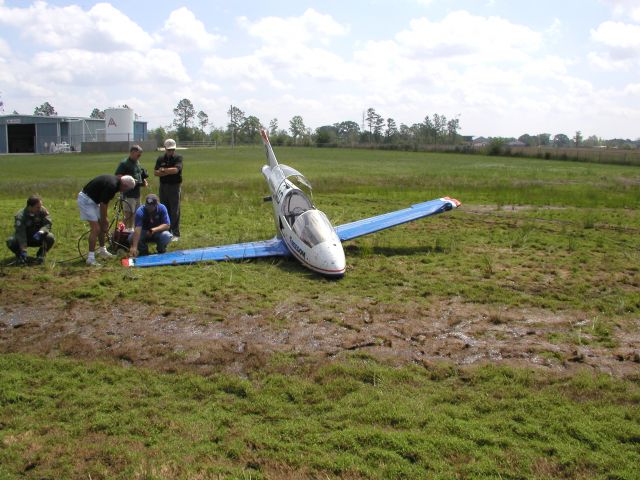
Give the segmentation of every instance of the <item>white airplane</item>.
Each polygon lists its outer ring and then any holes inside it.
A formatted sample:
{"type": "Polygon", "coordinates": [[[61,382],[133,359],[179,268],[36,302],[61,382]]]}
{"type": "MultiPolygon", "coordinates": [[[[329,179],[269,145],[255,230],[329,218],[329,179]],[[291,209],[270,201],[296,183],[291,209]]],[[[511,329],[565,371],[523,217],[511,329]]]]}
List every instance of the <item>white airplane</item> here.
{"type": "Polygon", "coordinates": [[[272,196],[265,198],[272,202],[277,235],[269,240],[177,251],[134,258],[123,258],[122,265],[129,267],[145,267],[167,265],[188,264],[204,261],[216,261],[276,256],[292,256],[309,269],[328,277],[342,277],[346,269],[346,262],[342,242],[404,223],[447,211],[459,206],[460,202],[454,198],[445,197],[413,205],[407,208],[341,225],[334,228],[324,213],[317,209],[306,193],[295,185],[289,178],[295,177],[311,191],[311,185],[300,172],[286,165],[278,163],[269,141],[267,133],[263,128],[261,132],[268,164],[262,167],[262,173],[268,184],[272,196]]]}

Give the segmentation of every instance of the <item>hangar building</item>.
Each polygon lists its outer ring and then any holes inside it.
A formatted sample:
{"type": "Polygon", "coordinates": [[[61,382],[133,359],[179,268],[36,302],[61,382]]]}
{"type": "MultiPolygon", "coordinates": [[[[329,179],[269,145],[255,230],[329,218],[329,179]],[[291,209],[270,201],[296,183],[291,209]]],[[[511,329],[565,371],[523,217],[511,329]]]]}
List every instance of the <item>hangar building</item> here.
{"type": "Polygon", "coordinates": [[[83,149],[92,151],[113,150],[109,148],[101,148],[94,144],[108,144],[112,142],[141,143],[147,139],[147,122],[135,120],[133,110],[129,109],[105,109],[105,119],[99,119],[82,117],[21,115],[17,114],[0,116],[0,154],[7,153],[56,153],[64,151],[82,151],[83,149]]]}

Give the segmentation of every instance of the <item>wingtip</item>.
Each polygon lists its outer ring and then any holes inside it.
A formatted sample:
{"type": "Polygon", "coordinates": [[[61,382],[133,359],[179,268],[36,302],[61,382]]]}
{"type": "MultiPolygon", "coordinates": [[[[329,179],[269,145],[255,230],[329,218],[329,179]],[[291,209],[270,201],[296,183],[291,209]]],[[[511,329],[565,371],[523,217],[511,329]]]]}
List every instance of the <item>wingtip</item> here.
{"type": "Polygon", "coordinates": [[[447,197],[443,197],[442,200],[450,202],[454,208],[459,207],[461,204],[461,202],[454,198],[453,198],[446,196],[447,197]]]}
{"type": "Polygon", "coordinates": [[[127,267],[131,267],[133,266],[134,260],[131,258],[122,258],[121,261],[122,266],[127,267]]]}

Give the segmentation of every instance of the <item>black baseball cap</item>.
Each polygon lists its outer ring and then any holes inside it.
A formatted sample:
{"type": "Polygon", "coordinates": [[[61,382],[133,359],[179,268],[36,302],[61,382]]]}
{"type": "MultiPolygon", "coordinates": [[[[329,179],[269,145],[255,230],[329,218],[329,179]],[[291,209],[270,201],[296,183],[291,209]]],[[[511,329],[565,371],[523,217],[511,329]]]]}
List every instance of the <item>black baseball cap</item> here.
{"type": "Polygon", "coordinates": [[[158,196],[154,194],[148,194],[146,197],[145,201],[145,205],[148,206],[157,206],[159,202],[158,196]]]}

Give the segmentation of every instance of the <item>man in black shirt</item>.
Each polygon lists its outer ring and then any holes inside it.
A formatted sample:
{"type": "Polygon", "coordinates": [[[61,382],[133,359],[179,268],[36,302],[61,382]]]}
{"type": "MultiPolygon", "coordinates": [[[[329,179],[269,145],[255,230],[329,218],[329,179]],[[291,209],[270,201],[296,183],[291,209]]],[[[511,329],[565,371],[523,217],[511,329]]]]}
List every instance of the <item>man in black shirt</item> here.
{"type": "Polygon", "coordinates": [[[136,184],[135,179],[129,175],[125,175],[120,178],[114,175],[100,175],[89,182],[78,195],[77,201],[80,211],[80,219],[88,221],[90,227],[89,242],[89,251],[87,259],[87,264],[92,265],[99,265],[95,258],[95,254],[96,238],[99,242],[99,248],[97,254],[103,257],[109,257],[114,256],[106,250],[104,245],[105,235],[108,231],[109,226],[108,215],[108,205],[111,199],[119,192],[126,192],[134,188],[136,184]]]}
{"type": "Polygon", "coordinates": [[[183,160],[182,156],[175,154],[176,142],[172,139],[167,139],[164,144],[165,148],[165,154],[157,158],[154,170],[154,175],[159,177],[160,182],[159,193],[160,203],[166,206],[170,219],[171,232],[173,235],[173,241],[179,240],[180,234],[180,200],[182,177],[182,170],[183,160]]]}

